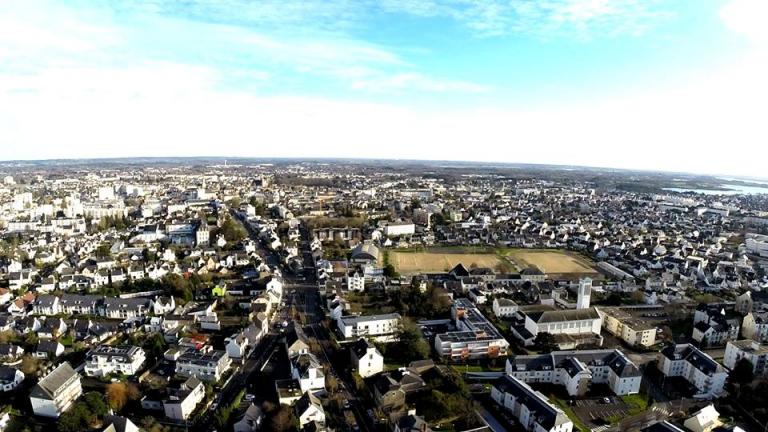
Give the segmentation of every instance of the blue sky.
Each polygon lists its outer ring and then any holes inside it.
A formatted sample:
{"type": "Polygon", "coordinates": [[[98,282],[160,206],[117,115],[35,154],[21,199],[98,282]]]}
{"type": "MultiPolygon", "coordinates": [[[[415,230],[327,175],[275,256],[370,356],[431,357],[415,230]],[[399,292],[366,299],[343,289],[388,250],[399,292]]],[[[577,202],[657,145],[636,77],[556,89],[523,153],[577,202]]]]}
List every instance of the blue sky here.
{"type": "Polygon", "coordinates": [[[5,1],[0,2],[0,159],[207,155],[242,156],[417,158],[568,164],[764,176],[761,157],[768,155],[768,133],[763,125],[768,85],[768,0],[454,0],[146,1],[5,1]]]}

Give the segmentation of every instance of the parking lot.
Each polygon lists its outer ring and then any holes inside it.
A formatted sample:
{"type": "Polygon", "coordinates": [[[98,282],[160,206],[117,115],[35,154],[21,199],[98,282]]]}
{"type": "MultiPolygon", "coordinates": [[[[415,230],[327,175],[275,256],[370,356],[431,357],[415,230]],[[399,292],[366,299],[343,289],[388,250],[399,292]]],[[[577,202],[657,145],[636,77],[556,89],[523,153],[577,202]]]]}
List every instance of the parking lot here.
{"type": "Polygon", "coordinates": [[[572,406],[574,413],[586,424],[592,427],[601,426],[612,420],[628,417],[630,414],[630,407],[619,398],[614,396],[609,397],[589,399],[574,400],[572,406]]]}

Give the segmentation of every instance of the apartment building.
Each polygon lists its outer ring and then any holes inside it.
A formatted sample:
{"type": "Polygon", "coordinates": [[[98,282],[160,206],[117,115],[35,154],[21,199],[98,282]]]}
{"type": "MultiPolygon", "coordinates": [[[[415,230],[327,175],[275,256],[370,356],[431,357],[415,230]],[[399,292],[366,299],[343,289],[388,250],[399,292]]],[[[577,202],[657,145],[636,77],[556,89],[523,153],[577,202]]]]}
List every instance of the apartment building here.
{"type": "Polygon", "coordinates": [[[401,316],[396,313],[370,316],[342,316],[337,321],[339,330],[345,339],[356,339],[360,337],[370,338],[374,340],[384,342],[393,341],[397,339],[401,323],[401,316]]]}
{"type": "Polygon", "coordinates": [[[619,350],[602,350],[556,351],[548,354],[517,356],[507,360],[506,373],[528,384],[537,383],[544,383],[564,386],[571,396],[583,396],[592,384],[607,384],[616,395],[639,394],[642,375],[638,367],[619,350]]]}
{"type": "Polygon", "coordinates": [[[40,416],[57,418],[73,404],[82,393],[82,388],[80,380],[80,376],[71,366],[67,361],[49,373],[38,382],[32,389],[30,395],[30,401],[34,414],[40,416]]]}
{"type": "Polygon", "coordinates": [[[768,373],[768,368],[765,367],[768,362],[768,345],[764,345],[752,340],[748,340],[729,341],[726,346],[723,363],[728,369],[733,370],[740,359],[746,358],[753,365],[753,372],[756,377],[768,373]]]}
{"type": "Polygon", "coordinates": [[[452,361],[463,361],[476,359],[493,358],[507,355],[509,344],[499,332],[482,314],[472,302],[465,298],[455,299],[452,309],[452,318],[458,330],[436,335],[434,342],[435,350],[442,356],[448,358],[452,361]]]}
{"type": "Polygon", "coordinates": [[[145,352],[142,348],[128,345],[118,346],[101,345],[88,352],[84,370],[87,376],[103,377],[112,374],[134,375],[139,371],[146,358],[145,352]]]}
{"type": "Polygon", "coordinates": [[[685,379],[698,390],[696,398],[709,399],[719,397],[723,390],[728,373],[723,366],[691,344],[672,344],[662,350],[659,356],[659,368],[664,375],[668,377],[677,376],[685,379]]]}
{"type": "Polygon", "coordinates": [[[603,328],[610,333],[630,345],[648,347],[656,344],[657,327],[641,319],[634,318],[631,314],[624,311],[620,308],[600,308],[600,310],[603,314],[603,328]]]}
{"type": "Polygon", "coordinates": [[[176,362],[176,374],[183,376],[194,376],[203,381],[210,382],[214,382],[218,381],[231,365],[231,360],[225,351],[218,351],[204,348],[198,351],[189,350],[180,355],[176,362]]]}
{"type": "Polygon", "coordinates": [[[742,336],[748,339],[763,343],[768,342],[768,312],[764,311],[759,312],[749,312],[743,317],[741,332],[742,336]]]}
{"type": "Polygon", "coordinates": [[[491,391],[491,398],[505,410],[512,414],[526,431],[541,432],[573,432],[573,423],[564,412],[553,404],[542,394],[534,390],[524,382],[510,375],[505,375],[493,383],[491,391]]]}

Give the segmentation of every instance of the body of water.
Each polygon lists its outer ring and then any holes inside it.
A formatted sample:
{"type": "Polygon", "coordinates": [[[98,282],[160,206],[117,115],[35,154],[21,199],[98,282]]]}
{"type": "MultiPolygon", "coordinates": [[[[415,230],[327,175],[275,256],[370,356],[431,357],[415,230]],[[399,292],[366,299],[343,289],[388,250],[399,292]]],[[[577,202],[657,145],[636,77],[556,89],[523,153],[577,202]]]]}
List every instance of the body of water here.
{"type": "Polygon", "coordinates": [[[728,189],[726,190],[698,189],[676,188],[663,188],[663,190],[673,192],[692,192],[705,195],[740,195],[763,194],[768,194],[768,187],[751,186],[730,184],[722,184],[721,187],[728,189]]]}

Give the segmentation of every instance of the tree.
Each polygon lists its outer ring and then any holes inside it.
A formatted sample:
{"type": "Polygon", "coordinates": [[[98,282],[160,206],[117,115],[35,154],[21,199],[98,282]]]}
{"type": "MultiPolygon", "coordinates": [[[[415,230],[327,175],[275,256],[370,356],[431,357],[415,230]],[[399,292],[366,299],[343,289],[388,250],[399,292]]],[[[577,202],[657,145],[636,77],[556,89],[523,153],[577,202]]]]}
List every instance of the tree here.
{"type": "Polygon", "coordinates": [[[548,353],[553,351],[557,349],[557,345],[553,334],[546,332],[539,332],[536,336],[534,340],[534,345],[543,353],[548,353]]]}
{"type": "Polygon", "coordinates": [[[750,384],[754,379],[754,367],[750,360],[743,358],[738,360],[730,374],[729,377],[731,383],[738,386],[737,389],[737,398],[740,393],[742,386],[746,384],[750,384]]]}
{"type": "Polygon", "coordinates": [[[394,266],[391,264],[386,264],[383,271],[384,275],[385,276],[391,278],[397,278],[401,275],[396,271],[394,266]]]}
{"type": "Polygon", "coordinates": [[[115,411],[120,411],[125,405],[128,399],[128,392],[127,385],[122,382],[107,384],[105,392],[108,405],[115,411]]]}
{"type": "Polygon", "coordinates": [[[104,400],[103,396],[97,392],[90,392],[85,394],[84,399],[85,402],[90,411],[95,415],[99,417],[103,417],[107,415],[109,411],[108,407],[104,400]]]}
{"type": "Polygon", "coordinates": [[[268,429],[277,432],[286,432],[294,428],[295,421],[292,409],[285,405],[280,405],[272,414],[269,422],[270,428],[268,429]]]}
{"type": "Polygon", "coordinates": [[[25,355],[22,359],[21,368],[20,368],[23,373],[28,376],[32,376],[38,372],[40,365],[40,360],[30,355],[25,355]]]}
{"type": "Polygon", "coordinates": [[[333,376],[331,375],[327,375],[326,378],[326,386],[328,391],[332,393],[334,393],[338,390],[339,384],[338,380],[333,376]]]}

